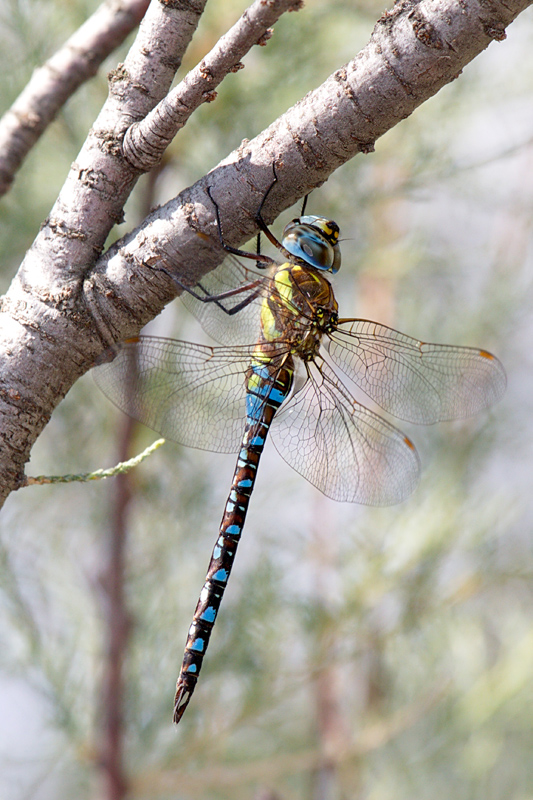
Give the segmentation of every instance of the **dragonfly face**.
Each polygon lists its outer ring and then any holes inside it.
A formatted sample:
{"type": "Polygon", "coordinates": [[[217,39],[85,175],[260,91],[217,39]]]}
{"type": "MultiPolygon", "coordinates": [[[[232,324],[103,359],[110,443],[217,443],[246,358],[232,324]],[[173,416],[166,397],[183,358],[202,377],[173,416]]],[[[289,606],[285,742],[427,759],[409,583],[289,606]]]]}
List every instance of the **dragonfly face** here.
{"type": "Polygon", "coordinates": [[[338,241],[339,235],[339,227],[335,222],[326,218],[312,215],[308,215],[292,220],[283,230],[282,245],[290,254],[319,270],[335,273],[340,269],[341,257],[338,241]]]}

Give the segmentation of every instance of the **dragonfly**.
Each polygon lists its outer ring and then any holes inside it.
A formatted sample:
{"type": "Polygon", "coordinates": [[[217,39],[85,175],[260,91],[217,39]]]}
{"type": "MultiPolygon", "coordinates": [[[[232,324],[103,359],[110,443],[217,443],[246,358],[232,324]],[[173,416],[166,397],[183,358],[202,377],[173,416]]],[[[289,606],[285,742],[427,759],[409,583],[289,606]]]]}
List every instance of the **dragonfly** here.
{"type": "Polygon", "coordinates": [[[414,444],[402,431],[354,397],[353,384],[387,413],[411,423],[427,424],[470,416],[500,400],[507,382],[502,363],[488,350],[423,342],[367,319],[339,318],[338,305],[329,278],[340,269],[339,225],[325,217],[303,214],[286,225],[280,242],[271,232],[261,215],[264,204],[277,179],[276,174],[255,215],[258,227],[282,255],[278,259],[232,247],[224,241],[218,206],[208,191],[215,208],[219,239],[228,255],[222,264],[181,296],[185,303],[219,345],[213,346],[149,336],[136,337],[111,348],[95,370],[96,381],[108,398],[123,411],[168,438],[187,446],[219,452],[239,453],[217,538],[188,634],[174,702],[174,722],[179,723],[193,694],[235,558],[267,436],[287,463],[327,496],[339,501],[386,506],[402,501],[416,488],[421,466],[414,444]],[[254,261],[250,267],[242,259],[254,261]]]}

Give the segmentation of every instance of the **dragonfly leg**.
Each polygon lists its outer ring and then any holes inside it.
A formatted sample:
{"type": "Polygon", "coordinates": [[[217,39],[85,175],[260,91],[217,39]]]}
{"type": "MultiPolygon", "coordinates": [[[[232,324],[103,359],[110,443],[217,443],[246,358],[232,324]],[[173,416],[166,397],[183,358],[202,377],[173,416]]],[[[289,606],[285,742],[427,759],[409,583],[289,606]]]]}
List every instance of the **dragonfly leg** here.
{"type": "Polygon", "coordinates": [[[199,281],[194,287],[187,286],[182,282],[177,277],[164,267],[156,267],[143,262],[143,265],[154,271],[162,272],[166,275],[183,290],[202,303],[213,303],[230,316],[240,311],[260,295],[263,282],[262,278],[240,286],[234,289],[214,295],[209,294],[199,281]],[[231,308],[226,308],[222,303],[223,300],[255,289],[251,294],[246,296],[242,302],[231,308]],[[203,296],[196,291],[196,287],[200,288],[204,292],[203,296]]]}
{"type": "Polygon", "coordinates": [[[278,181],[278,177],[276,172],[275,163],[272,166],[274,178],[264,194],[259,206],[255,214],[255,220],[260,229],[271,243],[278,249],[285,254],[286,252],[282,245],[271,232],[263,218],[262,213],[264,205],[272,189],[278,181]]]}
{"type": "MultiPolygon", "coordinates": [[[[211,187],[207,186],[206,191],[214,206],[215,210],[219,240],[222,247],[228,252],[240,257],[251,259],[255,260],[260,268],[276,263],[274,260],[260,253],[260,239],[258,234],[257,252],[255,253],[238,249],[227,244],[224,239],[220,217],[219,207],[211,192],[211,187]]],[[[288,261],[294,260],[294,256],[289,253],[272,233],[263,218],[262,211],[265,203],[270,193],[274,186],[278,181],[275,164],[273,164],[274,179],[267,189],[254,216],[254,220],[262,232],[274,247],[278,249],[288,261]]]]}
{"type": "MultiPolygon", "coordinates": [[[[288,261],[295,261],[294,255],[291,254],[274,235],[269,229],[261,214],[265,203],[272,189],[278,181],[278,178],[274,162],[272,166],[274,176],[273,180],[267,189],[263,197],[255,215],[255,221],[270,243],[280,251],[288,261]]],[[[306,195],[303,202],[301,214],[303,216],[309,195],[306,195]]]]}
{"type": "MultiPolygon", "coordinates": [[[[220,217],[219,207],[211,192],[211,187],[207,186],[206,191],[214,207],[215,211],[217,226],[219,241],[222,247],[228,252],[237,256],[254,260],[255,260],[260,269],[275,263],[275,261],[267,256],[263,255],[259,252],[254,253],[235,248],[228,244],[224,239],[220,217]]],[[[261,204],[262,207],[263,200],[261,204]]]]}
{"type": "MultiPolygon", "coordinates": [[[[294,257],[273,234],[268,227],[262,215],[264,205],[273,188],[279,179],[276,172],[275,163],[272,166],[274,177],[272,181],[265,192],[257,210],[254,216],[254,219],[260,230],[257,239],[257,253],[248,252],[231,246],[224,240],[218,204],[212,194],[210,185],[205,189],[214,206],[219,240],[222,247],[228,252],[237,256],[255,260],[259,269],[276,263],[274,260],[260,253],[260,233],[262,232],[271,244],[279,250],[288,261],[295,261],[294,257]]],[[[302,215],[303,215],[307,202],[308,195],[305,196],[302,208],[302,215]]]]}

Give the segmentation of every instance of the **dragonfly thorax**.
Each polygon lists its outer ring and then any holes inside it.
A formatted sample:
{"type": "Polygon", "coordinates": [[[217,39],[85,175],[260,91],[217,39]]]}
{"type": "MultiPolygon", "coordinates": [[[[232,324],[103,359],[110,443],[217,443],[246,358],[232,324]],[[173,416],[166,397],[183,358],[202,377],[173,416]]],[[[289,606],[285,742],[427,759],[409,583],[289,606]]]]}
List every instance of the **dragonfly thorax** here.
{"type": "MultiPolygon", "coordinates": [[[[316,325],[320,333],[331,333],[338,327],[338,313],[336,309],[320,307],[317,307],[315,313],[316,321],[315,319],[316,325]]],[[[335,305],[336,307],[336,300],[335,305]]]]}
{"type": "Polygon", "coordinates": [[[338,241],[340,232],[337,224],[333,221],[323,217],[309,215],[293,219],[283,230],[282,247],[301,262],[321,270],[336,273],[340,267],[341,257],[338,241]]]}
{"type": "Polygon", "coordinates": [[[312,361],[317,354],[323,334],[331,332],[337,327],[338,317],[338,306],[330,283],[321,271],[296,264],[286,263],[278,267],[271,286],[271,291],[263,300],[261,312],[261,345],[271,345],[266,348],[270,354],[272,345],[281,345],[281,352],[290,352],[304,361],[312,361]]]}

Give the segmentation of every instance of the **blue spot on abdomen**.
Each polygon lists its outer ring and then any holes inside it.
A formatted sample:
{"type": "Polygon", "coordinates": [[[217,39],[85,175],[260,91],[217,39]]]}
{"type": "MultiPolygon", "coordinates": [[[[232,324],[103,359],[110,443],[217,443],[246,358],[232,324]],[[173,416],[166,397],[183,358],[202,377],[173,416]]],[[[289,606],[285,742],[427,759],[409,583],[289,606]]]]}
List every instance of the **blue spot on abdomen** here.
{"type": "Polygon", "coordinates": [[[241,527],[235,524],[232,524],[225,529],[225,533],[231,535],[236,536],[240,536],[242,531],[241,527]]]}
{"type": "Polygon", "coordinates": [[[212,576],[211,580],[217,581],[221,583],[225,583],[227,581],[229,574],[227,571],[228,570],[220,569],[212,576]]]}
{"type": "Polygon", "coordinates": [[[216,618],[216,613],[215,607],[209,606],[200,614],[198,618],[207,622],[214,622],[216,618]]]}

